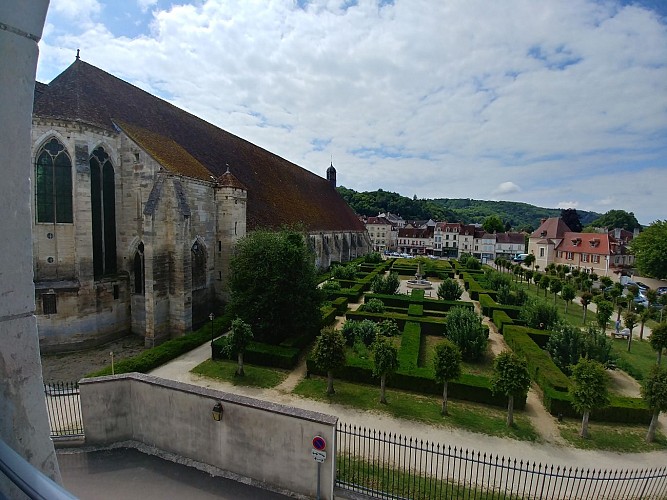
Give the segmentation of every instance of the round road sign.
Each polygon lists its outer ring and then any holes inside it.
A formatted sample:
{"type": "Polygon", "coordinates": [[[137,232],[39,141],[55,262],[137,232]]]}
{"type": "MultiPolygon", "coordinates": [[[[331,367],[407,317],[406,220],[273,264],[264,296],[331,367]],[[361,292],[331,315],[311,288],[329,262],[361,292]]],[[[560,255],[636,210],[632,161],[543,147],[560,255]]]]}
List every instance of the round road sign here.
{"type": "Polygon", "coordinates": [[[322,451],[325,450],[326,446],[326,442],[324,438],[318,435],[313,438],[312,443],[314,449],[322,451]]]}

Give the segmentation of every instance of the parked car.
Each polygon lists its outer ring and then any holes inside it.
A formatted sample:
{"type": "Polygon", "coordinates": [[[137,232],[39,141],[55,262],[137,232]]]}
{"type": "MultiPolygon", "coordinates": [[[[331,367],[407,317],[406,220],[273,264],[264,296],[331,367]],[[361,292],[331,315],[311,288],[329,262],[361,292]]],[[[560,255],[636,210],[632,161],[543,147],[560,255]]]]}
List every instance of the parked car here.
{"type": "Polygon", "coordinates": [[[643,292],[650,289],[651,288],[647,285],[641,282],[637,281],[636,283],[635,281],[636,286],[643,292]]]}
{"type": "Polygon", "coordinates": [[[660,286],[662,287],[658,287],[656,290],[658,294],[658,295],[662,295],[666,293],[667,293],[667,286],[660,286]]]}
{"type": "Polygon", "coordinates": [[[524,262],[528,255],[529,254],[523,253],[519,253],[521,254],[518,254],[511,260],[516,263],[520,263],[524,262]]]}
{"type": "Polygon", "coordinates": [[[640,305],[644,307],[644,308],[648,308],[649,306],[649,302],[647,298],[643,295],[641,293],[634,297],[633,301],[638,305],[640,305]]]}

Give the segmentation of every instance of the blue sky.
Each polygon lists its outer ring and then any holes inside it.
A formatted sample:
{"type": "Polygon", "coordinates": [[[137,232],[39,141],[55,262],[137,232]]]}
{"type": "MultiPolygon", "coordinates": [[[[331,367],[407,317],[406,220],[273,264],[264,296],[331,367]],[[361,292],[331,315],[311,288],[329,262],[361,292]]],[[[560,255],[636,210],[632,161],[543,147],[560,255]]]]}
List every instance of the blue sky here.
{"type": "Polygon", "coordinates": [[[333,157],[340,184],[359,191],[382,189],[420,198],[469,198],[521,201],[545,207],[573,208],[602,212],[617,208],[633,212],[642,224],[667,217],[667,2],[656,0],[634,2],[611,0],[506,0],[497,3],[484,0],[200,0],[186,3],[156,0],[51,0],[40,51],[37,79],[48,82],[73,62],[78,47],[82,59],[322,176],[333,157]]]}

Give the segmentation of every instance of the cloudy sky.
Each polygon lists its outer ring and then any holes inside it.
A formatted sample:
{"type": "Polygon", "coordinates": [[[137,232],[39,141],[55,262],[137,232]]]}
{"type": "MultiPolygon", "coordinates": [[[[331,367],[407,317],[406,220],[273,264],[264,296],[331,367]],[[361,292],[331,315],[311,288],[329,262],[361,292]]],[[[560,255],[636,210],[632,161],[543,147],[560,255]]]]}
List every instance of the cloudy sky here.
{"type": "Polygon", "coordinates": [[[37,78],[46,83],[72,63],[79,47],[82,59],[324,177],[332,157],[340,185],[360,191],[382,189],[420,198],[467,198],[522,201],[540,206],[592,210],[603,213],[613,208],[631,211],[644,224],[667,217],[667,0],[570,0],[198,0],[187,3],[158,0],[51,0],[43,37],[37,78]]]}

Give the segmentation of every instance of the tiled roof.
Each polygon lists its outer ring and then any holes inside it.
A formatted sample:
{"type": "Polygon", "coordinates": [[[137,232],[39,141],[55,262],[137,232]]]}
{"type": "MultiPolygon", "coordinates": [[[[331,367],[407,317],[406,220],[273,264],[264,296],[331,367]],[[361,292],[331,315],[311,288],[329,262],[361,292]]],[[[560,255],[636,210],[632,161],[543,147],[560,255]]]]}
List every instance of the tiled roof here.
{"type": "Polygon", "coordinates": [[[34,116],[86,123],[115,133],[114,122],[122,123],[136,130],[145,130],[155,135],[146,140],[152,147],[152,155],[171,164],[172,168],[187,168],[188,174],[199,178],[201,173],[195,163],[189,162],[187,167],[175,167],[175,160],[168,159],[174,154],[187,154],[208,171],[207,176],[220,177],[228,164],[239,182],[248,189],[247,222],[248,228],[269,227],[275,228],[285,225],[301,223],[309,231],[329,230],[364,231],[364,225],[328,181],[276,155],[225,131],[81,60],[77,60],[51,82],[39,95],[36,91],[34,116]],[[179,153],[170,152],[177,144],[180,149],[179,153]]]}
{"type": "Polygon", "coordinates": [[[565,233],[571,231],[569,227],[564,223],[560,217],[553,217],[546,220],[531,234],[530,238],[562,238],[565,233]]]}
{"type": "Polygon", "coordinates": [[[612,253],[610,243],[611,238],[608,234],[602,233],[586,233],[566,232],[561,243],[555,248],[559,251],[589,254],[610,255],[612,253]]]}
{"type": "Polygon", "coordinates": [[[375,217],[371,216],[367,218],[366,224],[370,224],[379,225],[379,224],[384,225],[393,225],[384,217],[375,217]]]}
{"type": "Polygon", "coordinates": [[[434,229],[433,227],[429,227],[425,228],[398,228],[398,237],[407,238],[429,238],[433,237],[434,229]]]}
{"type": "Polygon", "coordinates": [[[219,176],[217,180],[217,184],[222,187],[229,187],[238,189],[242,189],[247,191],[247,188],[231,173],[228,168],[227,171],[220,176],[219,176]]]}
{"type": "Polygon", "coordinates": [[[168,138],[140,127],[134,126],[121,121],[117,121],[118,127],[131,139],[146,151],[168,171],[174,173],[203,180],[210,181],[210,174],[208,170],[176,142],[168,138]]]}
{"type": "Polygon", "coordinates": [[[513,232],[507,232],[503,233],[496,233],[496,239],[497,243],[514,244],[521,244],[525,243],[525,238],[523,233],[513,232]]]}

